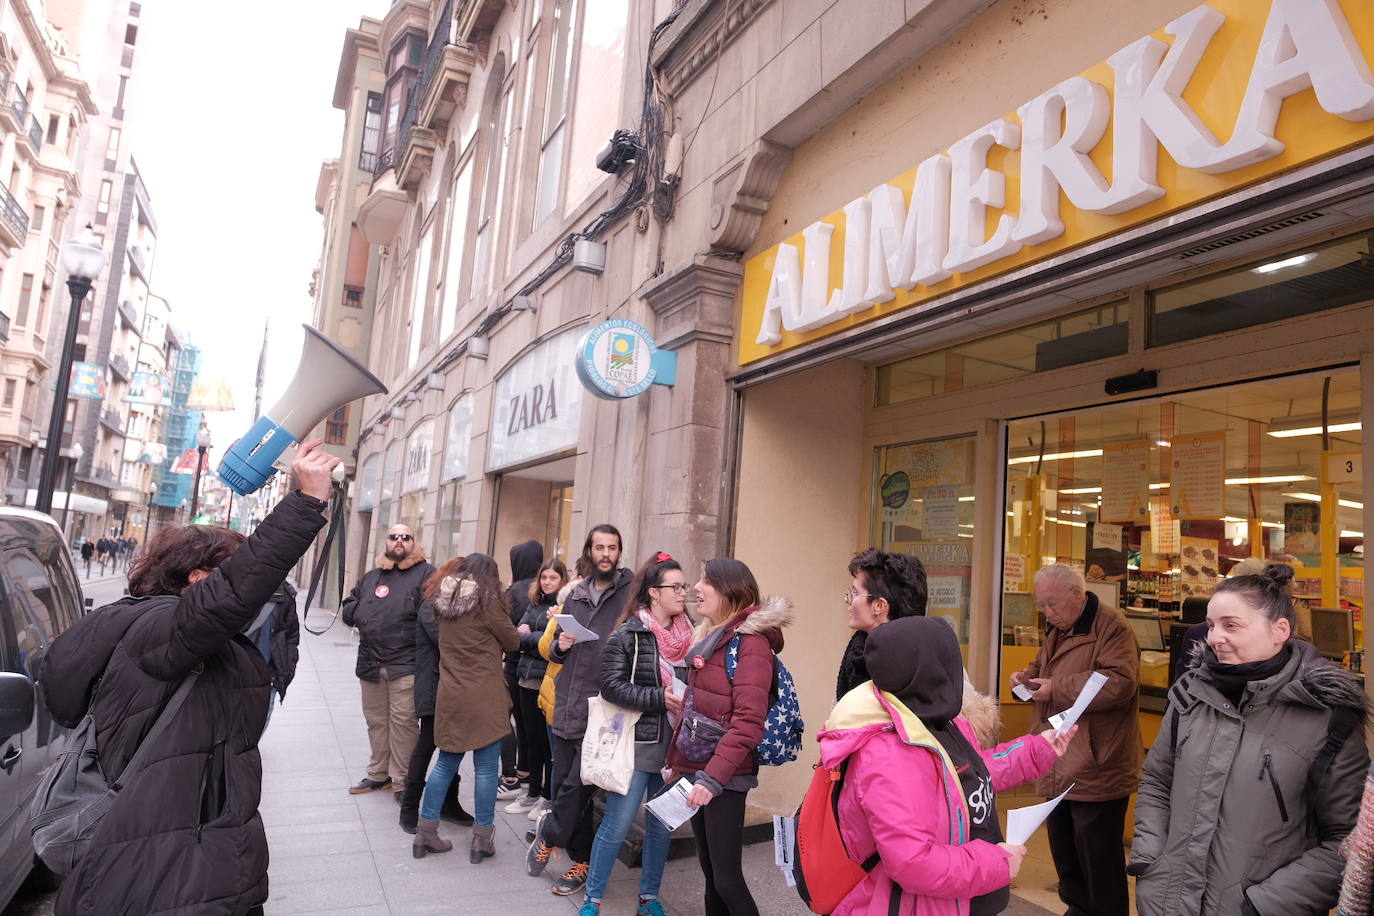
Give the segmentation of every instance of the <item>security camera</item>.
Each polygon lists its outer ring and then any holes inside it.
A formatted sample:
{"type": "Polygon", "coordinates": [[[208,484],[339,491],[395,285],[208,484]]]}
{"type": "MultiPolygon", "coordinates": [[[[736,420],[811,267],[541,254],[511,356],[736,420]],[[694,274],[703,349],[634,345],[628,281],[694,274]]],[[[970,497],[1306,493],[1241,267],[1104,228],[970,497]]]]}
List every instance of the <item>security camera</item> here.
{"type": "Polygon", "coordinates": [[[635,161],[640,149],[638,139],[633,132],[624,129],[615,131],[609,141],[602,147],[597,156],[596,165],[598,169],[611,174],[618,174],[630,163],[635,161]]]}

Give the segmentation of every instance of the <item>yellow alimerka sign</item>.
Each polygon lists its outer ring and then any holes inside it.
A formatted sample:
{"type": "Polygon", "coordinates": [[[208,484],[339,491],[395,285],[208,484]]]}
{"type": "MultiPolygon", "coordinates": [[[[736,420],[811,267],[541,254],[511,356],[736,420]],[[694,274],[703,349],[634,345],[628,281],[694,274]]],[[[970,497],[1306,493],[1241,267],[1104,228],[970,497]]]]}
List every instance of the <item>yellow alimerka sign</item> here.
{"type": "Polygon", "coordinates": [[[751,259],[745,265],[739,341],[739,362],[744,365],[977,282],[1374,139],[1374,79],[1368,61],[1374,54],[1374,2],[1365,0],[1212,0],[1121,49],[1102,63],[1064,81],[808,227],[751,259]]]}

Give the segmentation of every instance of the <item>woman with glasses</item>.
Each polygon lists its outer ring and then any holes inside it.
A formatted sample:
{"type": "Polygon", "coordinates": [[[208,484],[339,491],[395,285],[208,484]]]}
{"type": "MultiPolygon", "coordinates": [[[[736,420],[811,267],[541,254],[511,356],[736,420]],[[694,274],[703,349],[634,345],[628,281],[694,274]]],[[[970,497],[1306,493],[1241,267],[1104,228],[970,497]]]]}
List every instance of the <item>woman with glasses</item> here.
{"type": "Polygon", "coordinates": [[[510,729],[511,702],[503,674],[503,653],[516,650],[520,643],[519,633],[508,617],[508,599],[500,584],[495,560],[481,553],[448,560],[425,584],[425,600],[431,604],[439,630],[440,672],[433,737],[440,753],[426,784],[413,846],[414,858],[452,849],[452,844],[438,835],[437,828],[443,802],[458,767],[467,751],[473,753],[475,822],[470,849],[470,862],[477,864],[494,854],[494,817],[500,766],[501,742],[510,729]]]}
{"type": "MultiPolygon", "coordinates": [[[[643,801],[663,788],[662,772],[672,731],[682,708],[682,700],[674,688],[679,676],[675,668],[684,661],[692,642],[693,629],[686,614],[686,582],[680,564],[667,553],[658,552],[641,567],[630,586],[630,601],[603,649],[601,664],[601,698],[618,706],[642,712],[635,726],[634,774],[627,794],[607,792],[605,811],[592,847],[584,901],[579,916],[596,916],[620,848],[643,801]]],[[[669,832],[657,818],[646,814],[637,916],[665,916],[657,897],[669,847],[669,832]]]]}
{"type": "Polygon", "coordinates": [[[719,558],[706,561],[701,579],[693,586],[701,621],[688,654],[690,672],[684,714],[668,752],[668,765],[675,774],[692,780],[687,802],[697,810],[691,821],[705,883],[705,912],[714,916],[757,916],[758,911],[742,869],[742,832],[748,791],[758,785],[755,750],[762,738],[774,680],[774,655],[784,648],[782,629],[792,621],[792,603],[782,596],[763,601],[753,573],[739,560],[719,558]],[[733,677],[727,672],[727,653],[735,660],[733,677]],[[691,730],[685,727],[689,716],[697,723],[691,730]],[[711,737],[711,723],[715,724],[719,738],[711,737]]]}

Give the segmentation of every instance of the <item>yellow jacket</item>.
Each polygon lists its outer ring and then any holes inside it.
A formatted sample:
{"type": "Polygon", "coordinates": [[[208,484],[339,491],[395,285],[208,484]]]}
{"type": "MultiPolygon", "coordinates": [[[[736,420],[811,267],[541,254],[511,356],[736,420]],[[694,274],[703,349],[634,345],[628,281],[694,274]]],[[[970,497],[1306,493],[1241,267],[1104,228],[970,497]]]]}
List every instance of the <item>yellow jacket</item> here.
{"type": "MultiPolygon", "coordinates": [[[[548,726],[553,724],[556,693],[554,679],[563,665],[549,661],[539,690],[538,705],[545,715],[548,726]]],[[[538,645],[539,654],[546,660],[550,660],[550,653],[553,642],[558,631],[558,622],[550,618],[538,645]]],[[[562,608],[558,607],[554,613],[562,613],[562,608]]]]}

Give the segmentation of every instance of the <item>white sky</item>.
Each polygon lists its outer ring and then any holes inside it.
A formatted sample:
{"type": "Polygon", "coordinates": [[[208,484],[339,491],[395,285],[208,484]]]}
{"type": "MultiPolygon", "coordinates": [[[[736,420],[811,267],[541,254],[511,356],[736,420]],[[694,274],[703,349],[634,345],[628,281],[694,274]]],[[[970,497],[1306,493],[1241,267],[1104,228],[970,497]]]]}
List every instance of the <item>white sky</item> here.
{"type": "Polygon", "coordinates": [[[211,416],[215,460],[251,424],[254,380],[265,320],[271,324],[263,409],[268,411],[293,374],[302,337],[299,325],[310,320],[309,281],[320,256],[323,227],[313,203],[320,162],[339,156],[343,116],[331,103],[345,29],[358,26],[360,16],[382,17],[390,0],[245,0],[229,5],[173,0],[144,0],[137,52],[136,80],[127,127],[132,151],[149,192],[159,233],[152,289],[173,302],[173,323],[204,351],[202,373],[226,376],[233,388],[237,411],[211,416]]]}

